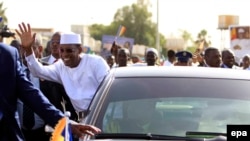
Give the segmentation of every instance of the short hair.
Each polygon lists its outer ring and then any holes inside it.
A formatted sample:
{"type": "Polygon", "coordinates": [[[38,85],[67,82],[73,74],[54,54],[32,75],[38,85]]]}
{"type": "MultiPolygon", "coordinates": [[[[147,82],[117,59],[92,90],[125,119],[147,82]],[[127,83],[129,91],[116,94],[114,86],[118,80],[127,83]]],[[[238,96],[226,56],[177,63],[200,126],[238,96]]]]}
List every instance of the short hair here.
{"type": "Polygon", "coordinates": [[[171,49],[169,51],[168,49],[167,55],[169,58],[174,57],[175,57],[175,51],[171,49]]]}
{"type": "Polygon", "coordinates": [[[205,49],[204,56],[208,56],[211,52],[217,50],[215,51],[219,51],[219,49],[214,47],[209,47],[205,49]]]}
{"type": "Polygon", "coordinates": [[[121,48],[119,49],[118,50],[118,54],[123,51],[124,51],[125,54],[129,57],[130,57],[130,53],[128,49],[126,48],[121,48]]]}
{"type": "Polygon", "coordinates": [[[228,52],[233,54],[233,56],[235,56],[234,52],[230,49],[223,49],[221,53],[222,53],[222,58],[224,58],[225,54],[228,53],[228,52]]]}
{"type": "Polygon", "coordinates": [[[115,59],[114,55],[109,54],[111,55],[106,56],[106,60],[109,58],[115,59]]]}
{"type": "Polygon", "coordinates": [[[15,39],[11,41],[10,45],[17,48],[18,50],[21,45],[20,41],[19,40],[15,40],[15,39]]]}

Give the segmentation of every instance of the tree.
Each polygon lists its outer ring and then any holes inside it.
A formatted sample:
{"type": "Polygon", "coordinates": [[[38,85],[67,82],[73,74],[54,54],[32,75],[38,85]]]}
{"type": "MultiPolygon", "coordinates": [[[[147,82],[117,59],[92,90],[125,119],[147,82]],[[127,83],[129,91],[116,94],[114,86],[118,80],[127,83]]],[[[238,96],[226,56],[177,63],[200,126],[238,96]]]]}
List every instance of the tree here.
{"type": "Polygon", "coordinates": [[[181,34],[181,36],[183,39],[185,43],[185,46],[188,47],[189,47],[189,43],[191,42],[192,44],[193,42],[192,34],[190,33],[186,30],[180,30],[181,34]]]}
{"type": "MultiPolygon", "coordinates": [[[[113,21],[109,26],[97,25],[91,25],[90,29],[90,33],[95,39],[99,39],[100,40],[102,35],[105,34],[115,35],[117,30],[120,25],[122,25],[126,27],[126,31],[124,35],[124,36],[132,38],[134,38],[134,43],[137,44],[142,44],[148,46],[155,46],[156,42],[156,24],[151,21],[152,14],[148,10],[148,6],[149,4],[147,0],[138,0],[137,4],[133,4],[130,6],[125,6],[120,9],[118,9],[114,16],[114,20],[113,21]]],[[[163,46],[166,44],[166,40],[164,36],[160,33],[160,45],[163,46]]]]}
{"type": "Polygon", "coordinates": [[[5,14],[5,12],[7,8],[3,8],[3,2],[1,2],[0,5],[0,17],[2,17],[2,21],[0,23],[0,28],[1,28],[8,23],[8,20],[5,14]]]}
{"type": "MultiPolygon", "coordinates": [[[[5,24],[6,26],[8,21],[6,16],[5,15],[6,8],[3,8],[3,2],[1,2],[0,5],[0,16],[2,19],[0,23],[0,30],[2,34],[2,30],[5,24]]],[[[0,36],[0,42],[3,42],[3,38],[4,37],[0,36]]]]}
{"type": "Polygon", "coordinates": [[[101,40],[102,38],[102,34],[106,32],[105,31],[107,27],[107,26],[100,24],[94,24],[90,26],[89,29],[90,33],[93,38],[97,40],[101,40]]]}
{"type": "Polygon", "coordinates": [[[195,43],[197,46],[198,48],[203,41],[204,43],[203,44],[204,48],[207,47],[209,47],[211,45],[210,36],[208,36],[208,34],[206,30],[204,29],[200,31],[197,36],[197,41],[196,39],[195,43]]]}

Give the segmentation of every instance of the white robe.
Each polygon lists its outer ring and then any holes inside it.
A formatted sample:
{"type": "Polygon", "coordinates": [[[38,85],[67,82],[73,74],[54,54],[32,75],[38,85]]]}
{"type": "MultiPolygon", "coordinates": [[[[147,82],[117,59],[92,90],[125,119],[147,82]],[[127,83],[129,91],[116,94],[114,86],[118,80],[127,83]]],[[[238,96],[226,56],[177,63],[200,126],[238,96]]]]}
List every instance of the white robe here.
{"type": "Polygon", "coordinates": [[[67,94],[69,97],[76,111],[84,111],[87,109],[92,98],[99,85],[105,76],[109,71],[109,67],[104,59],[100,56],[87,54],[81,55],[81,61],[77,67],[73,68],[68,67],[64,65],[63,61],[60,59],[54,64],[48,66],[44,66],[40,63],[35,58],[34,54],[33,54],[26,57],[28,64],[30,70],[32,74],[42,79],[57,82],[63,85],[67,94]]]}

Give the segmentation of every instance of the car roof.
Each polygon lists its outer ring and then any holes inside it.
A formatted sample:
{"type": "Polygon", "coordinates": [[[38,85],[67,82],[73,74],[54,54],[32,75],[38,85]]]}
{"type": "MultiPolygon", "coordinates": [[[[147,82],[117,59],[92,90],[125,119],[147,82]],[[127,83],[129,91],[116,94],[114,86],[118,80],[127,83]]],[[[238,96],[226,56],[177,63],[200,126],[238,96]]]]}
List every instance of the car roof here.
{"type": "Polygon", "coordinates": [[[239,70],[234,69],[218,68],[198,67],[177,66],[172,67],[162,66],[142,66],[138,67],[120,67],[111,69],[111,74],[113,74],[115,78],[122,77],[182,77],[203,78],[215,78],[236,79],[241,79],[250,80],[250,71],[246,70],[242,70],[238,69],[239,70]]]}

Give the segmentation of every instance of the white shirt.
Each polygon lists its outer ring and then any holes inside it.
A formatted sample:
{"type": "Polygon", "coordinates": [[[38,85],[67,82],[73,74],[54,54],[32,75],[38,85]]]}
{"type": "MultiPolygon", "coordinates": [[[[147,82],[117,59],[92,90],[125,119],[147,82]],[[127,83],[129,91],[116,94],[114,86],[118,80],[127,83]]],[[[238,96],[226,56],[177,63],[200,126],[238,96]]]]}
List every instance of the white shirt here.
{"type": "Polygon", "coordinates": [[[165,62],[164,60],[163,66],[173,66],[175,65],[168,60],[166,60],[165,62]]]}
{"type": "Polygon", "coordinates": [[[147,66],[147,64],[146,63],[142,63],[138,62],[140,63],[135,63],[130,66],[147,66]]]}
{"type": "Polygon", "coordinates": [[[55,62],[56,58],[54,56],[50,55],[48,62],[48,64],[53,64],[55,62]]]}
{"type": "Polygon", "coordinates": [[[48,66],[44,66],[38,62],[35,58],[34,54],[26,57],[27,62],[30,70],[32,74],[40,78],[51,81],[57,82],[63,85],[67,94],[71,100],[72,104],[77,111],[83,111],[87,109],[92,98],[99,85],[110,69],[106,62],[102,57],[95,55],[88,54],[80,55],[82,59],[78,66],[74,68],[66,67],[61,59],[60,59],[54,64],[48,66]]]}
{"type": "Polygon", "coordinates": [[[235,69],[242,69],[242,68],[235,65],[232,66],[232,68],[229,68],[227,65],[223,64],[222,63],[222,68],[235,69]]]}

